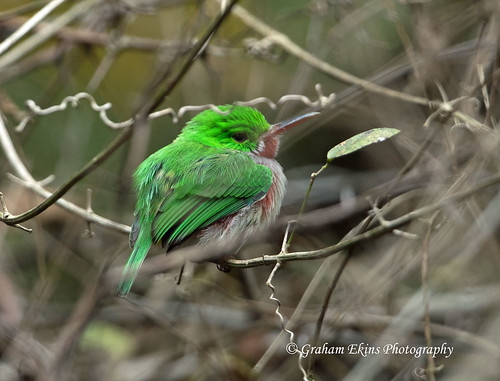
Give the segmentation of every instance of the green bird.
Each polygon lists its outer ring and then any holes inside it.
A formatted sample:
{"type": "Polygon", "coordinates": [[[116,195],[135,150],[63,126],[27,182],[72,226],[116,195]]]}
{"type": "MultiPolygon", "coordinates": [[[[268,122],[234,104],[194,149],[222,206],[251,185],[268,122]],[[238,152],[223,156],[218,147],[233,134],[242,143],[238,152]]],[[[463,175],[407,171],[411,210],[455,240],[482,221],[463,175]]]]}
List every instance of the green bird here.
{"type": "Polygon", "coordinates": [[[205,110],[190,120],[173,142],[149,156],[137,169],[133,176],[137,199],[135,218],[130,235],[130,245],[133,249],[117,289],[118,296],[127,296],[151,245],[160,243],[169,251],[197,232],[200,243],[237,238],[243,240],[258,229],[273,221],[279,212],[285,192],[286,178],[280,165],[275,159],[278,150],[281,134],[290,128],[311,118],[319,113],[308,113],[271,126],[259,111],[249,107],[225,105],[216,110],[205,110]]]}

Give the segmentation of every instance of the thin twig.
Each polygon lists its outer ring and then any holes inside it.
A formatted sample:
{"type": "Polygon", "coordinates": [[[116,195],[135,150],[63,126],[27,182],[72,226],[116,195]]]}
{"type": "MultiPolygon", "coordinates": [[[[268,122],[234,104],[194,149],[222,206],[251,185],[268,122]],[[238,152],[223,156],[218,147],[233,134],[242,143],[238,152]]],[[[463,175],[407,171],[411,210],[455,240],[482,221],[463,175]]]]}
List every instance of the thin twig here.
{"type": "MultiPolygon", "coordinates": [[[[285,50],[286,52],[308,64],[320,71],[340,81],[354,86],[358,86],[368,92],[400,100],[406,102],[427,107],[432,110],[441,110],[446,111],[449,107],[448,103],[435,100],[428,100],[427,98],[416,96],[378,85],[378,84],[362,79],[340,69],[324,61],[305,50],[295,43],[286,35],[280,32],[268,25],[241,6],[235,6],[233,12],[233,14],[242,20],[245,24],[285,50]]],[[[472,126],[483,128],[487,128],[484,124],[461,112],[451,109],[453,115],[472,126]]]]}
{"type": "Polygon", "coordinates": [[[362,79],[331,65],[320,59],[303,49],[292,41],[288,36],[280,32],[268,25],[241,6],[236,6],[232,13],[239,18],[248,26],[278,45],[290,54],[307,63],[317,69],[347,84],[358,86],[372,93],[395,98],[412,103],[426,106],[430,103],[428,99],[411,95],[387,88],[362,79]]]}
{"type": "MultiPolygon", "coordinates": [[[[265,285],[271,289],[271,294],[268,299],[276,303],[276,308],[274,312],[279,319],[282,331],[286,332],[289,336],[289,345],[292,345],[294,347],[289,347],[289,351],[293,352],[294,351],[299,353],[298,364],[299,368],[303,375],[303,379],[307,381],[307,374],[302,364],[303,354],[299,347],[295,344],[294,339],[295,335],[293,331],[287,328],[285,324],[284,318],[280,310],[281,306],[281,302],[275,295],[275,288],[272,282],[275,275],[281,266],[281,262],[277,261],[275,265],[268,278],[265,285]]],[[[281,253],[287,253],[289,239],[290,223],[289,223],[286,230],[282,243],[281,253]]]]}
{"type": "MultiPolygon", "coordinates": [[[[164,100],[180,82],[204,49],[207,45],[209,41],[221,25],[222,23],[230,13],[238,0],[233,0],[224,7],[223,7],[203,36],[194,46],[178,73],[171,81],[169,81],[152,102],[150,106],[145,109],[147,115],[157,109],[164,100]]],[[[163,82],[163,78],[160,78],[160,82],[163,82]]]]}
{"type": "MultiPolygon", "coordinates": [[[[431,324],[430,315],[429,298],[428,271],[430,244],[431,233],[433,228],[434,222],[438,214],[436,211],[429,220],[422,244],[423,245],[422,249],[423,253],[421,272],[422,291],[424,308],[424,332],[427,347],[432,347],[431,324]]],[[[428,354],[427,359],[427,368],[425,373],[428,377],[430,381],[435,381],[435,374],[436,368],[433,356],[428,354]]]]}
{"type": "Polygon", "coordinates": [[[0,56],[4,53],[13,45],[22,38],[34,28],[46,17],[54,10],[62,4],[68,0],[53,0],[36,13],[29,19],[20,27],[13,33],[4,40],[0,45],[0,56]]]}
{"type": "Polygon", "coordinates": [[[247,259],[227,259],[226,264],[231,267],[244,268],[261,266],[275,263],[279,261],[283,262],[301,260],[307,260],[324,258],[330,256],[357,244],[373,239],[402,226],[407,224],[412,221],[428,214],[446,207],[451,204],[461,201],[489,187],[500,183],[500,174],[496,174],[484,179],[469,189],[453,194],[434,203],[412,211],[398,218],[391,220],[385,226],[380,225],[356,236],[350,239],[322,249],[303,252],[293,252],[284,254],[272,255],[268,255],[247,259]]]}
{"type": "MultiPolygon", "coordinates": [[[[80,92],[71,96],[67,96],[57,105],[53,105],[43,109],[32,100],[27,100],[26,105],[30,111],[30,115],[26,115],[14,130],[21,133],[36,114],[42,116],[66,110],[68,106],[78,107],[81,100],[87,100],[94,111],[98,112],[101,121],[111,129],[123,129],[131,126],[134,122],[134,118],[130,118],[124,121],[118,122],[113,122],[106,113],[113,107],[111,103],[98,104],[94,97],[90,94],[86,92],[80,92]]],[[[254,107],[259,104],[267,104],[270,108],[275,109],[288,102],[300,102],[309,107],[314,108],[322,109],[328,106],[334,101],[335,96],[332,92],[329,96],[323,96],[320,83],[315,85],[318,96],[317,100],[312,100],[304,95],[296,94],[287,94],[281,97],[275,102],[266,97],[261,97],[246,101],[235,101],[234,104],[254,107]]],[[[209,109],[222,114],[225,113],[212,104],[207,104],[203,105],[186,105],[176,110],[170,107],[150,113],[146,119],[153,120],[164,116],[169,115],[174,123],[178,123],[180,119],[188,112],[193,111],[198,112],[209,109]]]]}
{"type": "MultiPolygon", "coordinates": [[[[314,183],[318,175],[324,170],[328,167],[329,163],[327,162],[317,172],[313,172],[310,177],[310,180],[308,188],[300,209],[298,215],[297,219],[298,221],[304,212],[305,208],[305,207],[314,183]]],[[[287,245],[290,246],[296,229],[297,224],[296,222],[288,240],[287,245]]]]}

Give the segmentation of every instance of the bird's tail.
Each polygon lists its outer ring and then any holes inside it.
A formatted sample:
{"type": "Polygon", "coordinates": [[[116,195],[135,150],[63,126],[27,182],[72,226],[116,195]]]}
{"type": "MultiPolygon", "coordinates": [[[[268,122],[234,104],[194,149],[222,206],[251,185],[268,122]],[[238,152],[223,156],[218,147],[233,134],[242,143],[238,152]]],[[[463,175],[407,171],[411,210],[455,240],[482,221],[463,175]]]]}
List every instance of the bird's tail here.
{"type": "Polygon", "coordinates": [[[122,276],[117,288],[116,292],[117,296],[124,297],[128,294],[136,277],[141,266],[147,254],[152,243],[150,239],[140,239],[143,237],[139,237],[130,256],[122,274],[122,276]]]}

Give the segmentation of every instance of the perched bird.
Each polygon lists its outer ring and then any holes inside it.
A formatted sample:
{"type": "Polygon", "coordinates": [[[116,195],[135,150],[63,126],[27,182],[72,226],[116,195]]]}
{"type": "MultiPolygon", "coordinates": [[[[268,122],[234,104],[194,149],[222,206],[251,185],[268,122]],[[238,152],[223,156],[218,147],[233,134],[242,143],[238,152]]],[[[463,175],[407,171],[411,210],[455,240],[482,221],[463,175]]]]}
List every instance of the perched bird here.
{"type": "Polygon", "coordinates": [[[175,140],[150,156],[139,166],[133,176],[135,188],[138,198],[135,211],[135,218],[130,235],[130,245],[133,249],[117,289],[117,295],[126,296],[152,244],[162,243],[167,252],[197,232],[201,243],[212,241],[247,237],[259,228],[273,221],[278,214],[284,196],[286,181],[282,168],[275,158],[278,150],[281,134],[290,128],[309,119],[319,113],[309,113],[271,126],[259,111],[249,107],[225,105],[216,110],[205,110],[190,120],[175,140]]]}

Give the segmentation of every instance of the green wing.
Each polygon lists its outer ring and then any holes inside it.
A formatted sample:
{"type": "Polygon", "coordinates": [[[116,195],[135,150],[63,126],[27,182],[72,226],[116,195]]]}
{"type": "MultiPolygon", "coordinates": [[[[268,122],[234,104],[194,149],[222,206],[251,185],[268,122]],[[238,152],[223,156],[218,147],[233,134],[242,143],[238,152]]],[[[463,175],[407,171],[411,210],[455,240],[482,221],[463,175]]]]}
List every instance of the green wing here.
{"type": "Polygon", "coordinates": [[[231,152],[211,155],[198,160],[188,167],[184,173],[176,173],[174,182],[168,181],[164,183],[167,188],[162,190],[166,195],[160,203],[152,223],[151,229],[153,242],[162,241],[164,245],[171,247],[180,243],[196,231],[261,199],[268,191],[272,182],[272,170],[262,165],[258,165],[248,154],[231,152]]]}

